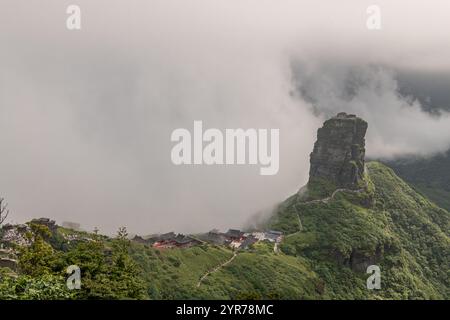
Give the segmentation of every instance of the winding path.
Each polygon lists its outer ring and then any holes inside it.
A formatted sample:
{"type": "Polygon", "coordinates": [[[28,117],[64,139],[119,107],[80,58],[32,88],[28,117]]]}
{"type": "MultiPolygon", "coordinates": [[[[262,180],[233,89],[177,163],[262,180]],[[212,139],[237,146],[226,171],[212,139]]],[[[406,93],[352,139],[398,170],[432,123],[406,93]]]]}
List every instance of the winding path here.
{"type": "Polygon", "coordinates": [[[203,280],[211,274],[217,271],[223,267],[227,265],[233,261],[236,258],[237,254],[238,253],[234,252],[232,257],[230,259],[219,265],[212,270],[206,272],[200,279],[196,286],[199,288],[203,280]]]}
{"type": "MultiPolygon", "coordinates": [[[[337,189],[331,194],[332,195],[322,199],[312,200],[304,202],[301,202],[301,204],[322,203],[327,203],[335,198],[336,195],[341,192],[354,193],[354,194],[361,193],[367,190],[368,188],[368,183],[366,179],[364,179],[365,185],[363,188],[355,190],[352,189],[342,188],[337,189]]],[[[296,211],[299,224],[299,231],[296,232],[291,234],[287,235],[287,237],[298,233],[302,231],[303,227],[301,221],[299,211],[296,203],[295,202],[294,207],[296,211]]],[[[366,170],[368,173],[368,169],[366,166],[366,170]]]]}
{"type": "MultiPolygon", "coordinates": [[[[368,183],[365,179],[365,187],[357,190],[343,188],[337,189],[328,197],[321,199],[313,200],[305,202],[302,202],[302,204],[319,203],[327,203],[335,198],[336,195],[341,192],[354,193],[361,193],[365,191],[368,187],[368,183]]],[[[234,252],[232,257],[228,260],[221,264],[217,266],[212,270],[206,272],[200,279],[196,286],[196,287],[200,287],[201,283],[205,279],[211,274],[215,272],[232,262],[237,256],[237,252],[234,252]]],[[[299,224],[299,231],[291,234],[287,235],[287,237],[301,232],[303,228],[298,209],[295,203],[294,207],[296,211],[299,224]]],[[[275,243],[274,248],[274,252],[278,254],[278,245],[279,244],[275,243]]]]}

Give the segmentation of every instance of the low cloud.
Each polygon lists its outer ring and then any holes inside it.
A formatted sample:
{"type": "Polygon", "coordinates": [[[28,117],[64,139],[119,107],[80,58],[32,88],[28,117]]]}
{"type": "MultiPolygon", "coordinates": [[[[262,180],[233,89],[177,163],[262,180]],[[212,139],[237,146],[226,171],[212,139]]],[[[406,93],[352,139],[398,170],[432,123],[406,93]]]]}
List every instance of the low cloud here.
{"type": "Polygon", "coordinates": [[[79,222],[88,229],[98,226],[101,232],[113,233],[121,224],[140,234],[169,231],[194,232],[217,228],[239,227],[255,213],[284,199],[304,184],[308,179],[309,159],[317,129],[325,118],[341,110],[355,113],[369,121],[368,155],[387,157],[411,153],[434,153],[449,147],[448,114],[435,117],[423,112],[415,98],[398,96],[394,68],[428,72],[449,70],[448,1],[412,5],[407,1],[379,1],[382,11],[382,30],[374,33],[366,29],[366,9],[370,2],[352,1],[333,5],[328,2],[250,0],[246,1],[175,0],[129,1],[78,0],[82,15],[82,30],[69,32],[65,27],[66,9],[71,1],[44,1],[3,0],[0,15],[2,26],[0,33],[0,143],[2,151],[0,170],[0,193],[9,200],[12,220],[18,222],[41,216],[79,222]],[[173,166],[170,157],[172,131],[177,128],[192,128],[194,120],[202,120],[205,128],[247,128],[280,129],[280,170],[276,176],[260,176],[256,166],[173,166]],[[413,23],[420,20],[425,10],[434,24],[418,26],[413,23]]]}
{"type": "Polygon", "coordinates": [[[439,113],[432,113],[425,111],[419,100],[413,96],[400,94],[396,71],[384,66],[340,64],[327,61],[322,61],[317,68],[309,69],[301,63],[294,64],[294,76],[299,98],[310,103],[316,114],[325,117],[331,116],[341,111],[356,114],[369,122],[369,129],[367,136],[367,156],[374,158],[386,158],[390,159],[401,156],[419,155],[424,156],[446,151],[450,146],[450,114],[442,109],[439,113]]]}

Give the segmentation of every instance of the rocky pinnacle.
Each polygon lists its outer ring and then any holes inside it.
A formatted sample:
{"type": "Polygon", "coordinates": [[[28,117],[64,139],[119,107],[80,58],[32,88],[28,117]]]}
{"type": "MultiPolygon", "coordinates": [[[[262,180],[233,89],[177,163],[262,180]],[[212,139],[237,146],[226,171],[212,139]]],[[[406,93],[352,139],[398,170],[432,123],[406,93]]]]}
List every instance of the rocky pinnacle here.
{"type": "Polygon", "coordinates": [[[310,163],[309,184],[314,183],[314,181],[326,181],[334,185],[338,188],[342,188],[357,189],[364,175],[365,141],[365,136],[368,126],[367,122],[355,116],[341,112],[336,116],[324,122],[323,127],[318,129],[317,136],[313,151],[310,156],[310,163]]]}

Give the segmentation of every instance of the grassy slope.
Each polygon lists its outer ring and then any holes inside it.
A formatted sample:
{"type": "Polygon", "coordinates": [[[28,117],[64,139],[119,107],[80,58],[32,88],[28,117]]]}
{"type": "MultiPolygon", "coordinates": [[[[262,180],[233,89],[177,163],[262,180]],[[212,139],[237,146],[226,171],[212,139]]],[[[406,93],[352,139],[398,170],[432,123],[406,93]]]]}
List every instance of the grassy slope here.
{"type": "Polygon", "coordinates": [[[450,216],[448,212],[439,208],[416,192],[394,174],[392,170],[379,163],[373,162],[368,164],[369,174],[374,189],[364,194],[339,194],[334,201],[327,203],[312,203],[307,204],[297,201],[283,208],[271,223],[274,228],[296,223],[295,213],[300,214],[303,230],[287,237],[282,249],[287,253],[302,256],[312,262],[313,268],[326,283],[326,295],[333,298],[450,298],[449,287],[450,242],[449,237],[450,216]],[[352,268],[351,260],[354,255],[367,257],[367,261],[380,265],[382,272],[383,289],[378,292],[370,292],[365,289],[365,274],[352,268]]]}
{"type": "Polygon", "coordinates": [[[150,297],[156,299],[227,299],[251,297],[260,298],[279,297],[295,299],[317,297],[316,289],[317,281],[315,276],[301,259],[281,254],[274,254],[272,244],[256,244],[252,251],[239,253],[233,262],[207,277],[198,288],[197,284],[202,275],[234,256],[232,251],[224,248],[206,245],[184,249],[157,250],[137,244],[133,245],[133,255],[138,264],[143,267],[145,279],[148,283],[150,297]]]}
{"type": "Polygon", "coordinates": [[[414,186],[416,190],[426,196],[438,205],[447,210],[450,210],[450,191],[444,190],[439,186],[437,186],[426,184],[418,183],[414,183],[414,186]]]}
{"type": "Polygon", "coordinates": [[[195,287],[200,278],[206,271],[227,260],[232,256],[232,252],[226,249],[210,246],[202,246],[185,249],[171,249],[161,250],[150,248],[140,244],[133,244],[133,256],[138,264],[143,268],[144,274],[144,278],[149,284],[149,294],[152,299],[179,299],[202,298],[202,293],[195,287]]]}
{"type": "Polygon", "coordinates": [[[290,256],[283,254],[275,254],[273,251],[273,244],[257,244],[252,252],[245,252],[239,253],[235,260],[229,265],[217,272],[211,275],[202,285],[204,290],[210,298],[245,298],[249,297],[260,298],[306,299],[319,298],[318,291],[321,283],[317,276],[310,268],[304,259],[290,256]]]}
{"type": "Polygon", "coordinates": [[[430,158],[411,160],[399,160],[387,162],[388,166],[394,169],[397,174],[415,188],[419,192],[423,194],[440,206],[450,211],[450,150],[446,154],[439,154],[430,158]]]}
{"type": "Polygon", "coordinates": [[[203,274],[231,258],[234,253],[226,248],[207,245],[186,249],[157,250],[133,243],[133,256],[144,271],[144,278],[148,284],[150,297],[158,299],[272,298],[291,299],[369,299],[386,298],[403,299],[426,298],[450,298],[449,247],[450,214],[416,192],[394,174],[392,170],[377,162],[368,163],[368,191],[360,194],[338,193],[335,198],[327,203],[304,203],[295,196],[291,197],[280,206],[278,214],[270,221],[269,227],[285,231],[288,235],[281,245],[281,253],[273,253],[273,244],[263,243],[256,244],[251,251],[240,252],[232,262],[206,278],[198,289],[196,285],[203,274]],[[357,266],[355,257],[380,266],[382,274],[382,291],[367,291],[365,269],[357,266]]]}

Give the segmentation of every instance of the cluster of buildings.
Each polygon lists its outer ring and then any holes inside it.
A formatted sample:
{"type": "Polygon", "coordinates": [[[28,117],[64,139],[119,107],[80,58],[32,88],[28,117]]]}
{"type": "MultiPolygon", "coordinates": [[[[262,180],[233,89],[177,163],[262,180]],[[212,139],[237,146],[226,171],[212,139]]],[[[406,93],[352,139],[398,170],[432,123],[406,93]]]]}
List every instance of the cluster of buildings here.
{"type": "Polygon", "coordinates": [[[145,238],[138,236],[136,236],[131,240],[136,242],[151,246],[155,248],[186,248],[206,243],[228,246],[234,249],[246,249],[258,241],[267,241],[275,243],[280,243],[283,237],[282,232],[274,231],[268,231],[246,232],[234,229],[229,229],[227,232],[223,233],[217,230],[213,230],[207,233],[198,235],[195,237],[171,232],[159,235],[155,235],[145,238]]]}
{"type": "Polygon", "coordinates": [[[157,248],[186,248],[201,244],[202,243],[200,240],[196,239],[191,236],[187,236],[182,234],[175,234],[174,232],[170,232],[164,234],[151,236],[145,239],[141,237],[136,235],[132,240],[133,241],[151,246],[157,248]]]}
{"type": "Polygon", "coordinates": [[[208,233],[201,236],[201,239],[207,242],[219,245],[227,245],[235,249],[246,249],[253,244],[259,241],[267,241],[277,243],[281,242],[283,237],[283,233],[278,231],[267,231],[245,232],[239,230],[233,229],[229,229],[226,233],[222,233],[217,230],[213,230],[208,233]]]}

